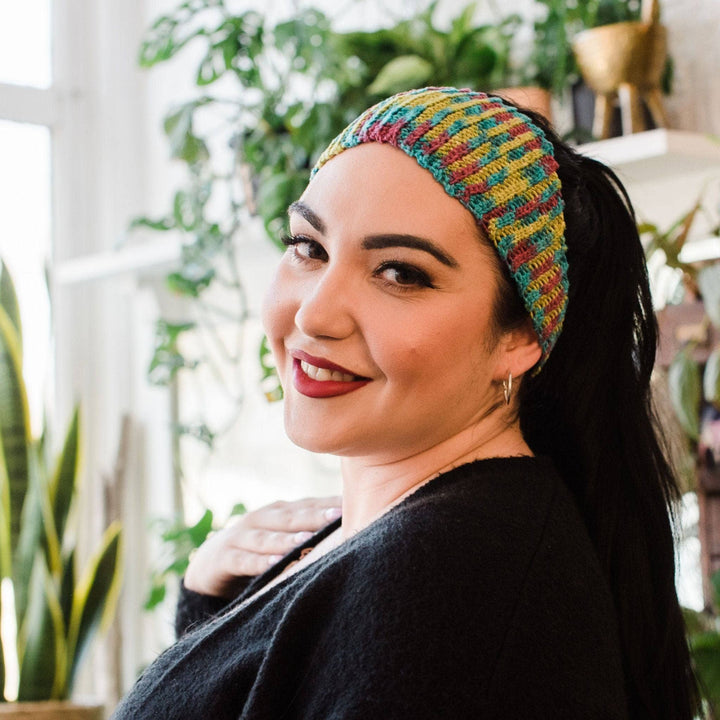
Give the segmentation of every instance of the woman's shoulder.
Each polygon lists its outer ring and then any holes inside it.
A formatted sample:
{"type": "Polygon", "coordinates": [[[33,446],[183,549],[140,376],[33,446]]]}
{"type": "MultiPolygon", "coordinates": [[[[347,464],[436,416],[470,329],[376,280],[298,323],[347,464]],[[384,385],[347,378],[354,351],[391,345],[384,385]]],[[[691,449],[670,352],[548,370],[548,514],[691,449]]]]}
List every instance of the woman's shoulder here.
{"type": "Polygon", "coordinates": [[[581,556],[583,561],[592,560],[594,551],[582,519],[573,498],[549,458],[513,457],[482,460],[457,467],[431,480],[368,529],[364,552],[385,554],[422,555],[428,563],[439,562],[444,566],[448,555],[452,555],[465,567],[473,566],[483,572],[490,571],[494,564],[505,566],[532,559],[540,548],[551,546],[556,556],[581,556]]]}
{"type": "Polygon", "coordinates": [[[511,458],[477,462],[462,466],[432,480],[349,542],[346,551],[354,593],[360,587],[378,603],[402,602],[421,613],[433,607],[445,607],[450,614],[476,613],[479,607],[488,617],[507,614],[527,587],[550,603],[569,586],[576,589],[579,602],[599,603],[606,612],[610,606],[610,595],[585,526],[570,493],[548,460],[532,458],[511,458]]]}

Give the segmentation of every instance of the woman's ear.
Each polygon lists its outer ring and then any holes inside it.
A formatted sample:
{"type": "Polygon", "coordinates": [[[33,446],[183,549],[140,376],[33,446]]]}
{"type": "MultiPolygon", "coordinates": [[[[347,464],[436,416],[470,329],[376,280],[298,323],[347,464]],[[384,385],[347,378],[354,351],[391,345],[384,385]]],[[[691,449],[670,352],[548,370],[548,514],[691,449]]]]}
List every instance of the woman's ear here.
{"type": "Polygon", "coordinates": [[[505,333],[501,341],[501,356],[499,365],[502,369],[503,375],[507,375],[509,371],[514,377],[519,377],[529,370],[541,359],[542,351],[538,337],[529,318],[518,327],[505,333]]]}

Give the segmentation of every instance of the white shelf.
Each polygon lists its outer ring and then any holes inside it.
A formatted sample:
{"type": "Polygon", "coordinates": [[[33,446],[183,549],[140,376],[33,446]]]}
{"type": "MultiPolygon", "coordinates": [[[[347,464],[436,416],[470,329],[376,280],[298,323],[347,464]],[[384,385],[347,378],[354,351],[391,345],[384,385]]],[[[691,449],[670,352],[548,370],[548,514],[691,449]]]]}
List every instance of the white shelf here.
{"type": "Polygon", "coordinates": [[[97,281],[128,274],[133,275],[138,273],[149,274],[161,274],[178,261],[181,253],[181,244],[178,239],[156,240],[154,242],[126,247],[119,250],[79,257],[59,263],[54,269],[53,276],[55,283],[62,285],[71,285],[84,282],[97,281]]]}
{"type": "Polygon", "coordinates": [[[621,173],[624,180],[633,183],[651,182],[690,174],[703,173],[716,169],[720,175],[720,139],[709,135],[677,130],[658,129],[581,145],[577,150],[583,154],[598,159],[621,173]]]}

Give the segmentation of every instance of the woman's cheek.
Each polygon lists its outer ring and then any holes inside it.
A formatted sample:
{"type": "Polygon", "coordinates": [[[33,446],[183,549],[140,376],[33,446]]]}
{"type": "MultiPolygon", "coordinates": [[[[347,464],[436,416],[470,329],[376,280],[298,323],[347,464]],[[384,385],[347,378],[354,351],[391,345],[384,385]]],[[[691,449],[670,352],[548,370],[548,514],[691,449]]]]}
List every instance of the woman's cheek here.
{"type": "Polygon", "coordinates": [[[271,349],[279,366],[283,362],[284,348],[284,340],[292,330],[294,313],[292,306],[292,301],[288,293],[288,284],[281,264],[276,272],[265,294],[261,308],[261,321],[271,349]]]}

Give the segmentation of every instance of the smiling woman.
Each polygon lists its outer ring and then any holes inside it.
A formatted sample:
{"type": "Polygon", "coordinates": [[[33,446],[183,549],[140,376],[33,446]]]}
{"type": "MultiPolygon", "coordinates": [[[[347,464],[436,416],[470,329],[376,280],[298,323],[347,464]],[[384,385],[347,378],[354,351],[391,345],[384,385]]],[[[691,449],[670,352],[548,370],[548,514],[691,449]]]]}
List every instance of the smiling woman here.
{"type": "Polygon", "coordinates": [[[179,641],[149,668],[115,714],[120,718],[414,718],[692,719],[697,708],[696,691],[674,585],[674,553],[669,514],[677,489],[654,426],[649,390],[656,334],[642,250],[624,190],[610,170],[566,147],[539,117],[481,92],[429,87],[393,96],[362,114],[324,152],[303,195],[290,207],[287,246],[262,312],[285,392],[285,428],[301,447],[342,457],[342,509],[332,500],[266,507],[212,538],[189,565],[178,610],[179,641]]]}
{"type": "Polygon", "coordinates": [[[504,413],[496,412],[502,400],[501,382],[511,373],[518,378],[540,358],[540,347],[530,322],[503,337],[501,345],[492,325],[492,310],[500,273],[496,254],[481,240],[470,212],[446,193],[433,176],[400,150],[385,144],[371,142],[339,156],[320,170],[299,202],[290,207],[290,245],[267,296],[264,320],[285,390],[285,427],[293,442],[315,451],[401,463],[427,452],[456,461],[466,456],[530,454],[516,423],[508,426],[504,413]],[[325,384],[312,380],[297,362],[298,352],[314,367],[340,366],[363,381],[327,384],[327,391],[338,401],[321,403],[311,401],[325,384]]]}

